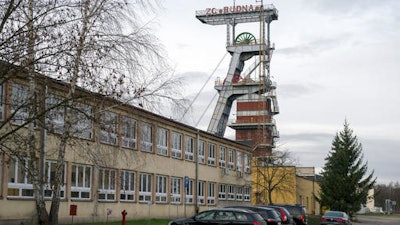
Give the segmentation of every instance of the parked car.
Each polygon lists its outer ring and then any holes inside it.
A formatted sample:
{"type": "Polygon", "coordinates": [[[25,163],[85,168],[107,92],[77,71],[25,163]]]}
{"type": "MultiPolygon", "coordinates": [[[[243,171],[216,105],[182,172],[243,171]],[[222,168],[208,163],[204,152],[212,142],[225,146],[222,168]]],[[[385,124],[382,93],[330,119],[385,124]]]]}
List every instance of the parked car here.
{"type": "Polygon", "coordinates": [[[273,205],[266,205],[262,207],[266,207],[274,209],[278,214],[280,216],[281,222],[284,225],[295,225],[295,223],[293,219],[293,217],[287,209],[281,206],[273,205]]]}
{"type": "Polygon", "coordinates": [[[267,225],[266,221],[262,217],[261,215],[255,212],[248,209],[238,208],[217,208],[213,209],[207,210],[201,212],[194,216],[187,218],[183,218],[170,221],[167,225],[216,225],[220,224],[241,225],[267,225]]]}
{"type": "Polygon", "coordinates": [[[350,218],[345,212],[339,211],[328,211],[321,217],[320,222],[321,225],[350,225],[351,223],[350,218]]]}
{"type": "Polygon", "coordinates": [[[251,210],[261,215],[263,218],[267,223],[267,225],[281,225],[281,221],[280,217],[276,211],[274,209],[266,207],[258,206],[232,206],[232,208],[242,208],[251,210]]]}
{"type": "Polygon", "coordinates": [[[287,209],[293,217],[293,219],[296,225],[307,225],[308,221],[308,216],[307,216],[305,207],[301,205],[295,204],[277,204],[275,205],[281,206],[287,209]]]}

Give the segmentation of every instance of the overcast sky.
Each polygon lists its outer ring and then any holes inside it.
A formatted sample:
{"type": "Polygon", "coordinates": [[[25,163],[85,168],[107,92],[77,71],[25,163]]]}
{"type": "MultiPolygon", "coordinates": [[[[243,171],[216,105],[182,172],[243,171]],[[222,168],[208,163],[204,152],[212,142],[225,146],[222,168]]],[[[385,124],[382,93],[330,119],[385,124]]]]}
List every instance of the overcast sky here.
{"type": "MultiPolygon", "coordinates": [[[[277,95],[280,112],[275,118],[280,135],[278,145],[290,151],[297,160],[300,166],[313,166],[320,169],[324,164],[336,132],[341,131],[346,118],[363,147],[364,159],[368,164],[370,171],[374,170],[380,184],[392,181],[400,181],[399,168],[400,148],[400,1],[394,0],[373,1],[369,0],[306,0],[283,0],[267,1],[263,4],[273,4],[279,11],[279,19],[271,23],[271,40],[275,45],[271,66],[271,78],[277,82],[277,95]]],[[[232,5],[234,0],[163,0],[164,9],[159,11],[154,29],[163,44],[176,71],[176,76],[182,77],[185,84],[187,97],[193,99],[205,82],[206,86],[194,103],[184,123],[206,130],[216,103],[216,99],[208,106],[216,92],[213,87],[216,77],[225,78],[228,69],[230,57],[225,55],[226,25],[214,26],[203,24],[195,18],[195,11],[232,5]],[[207,81],[214,70],[216,70],[211,79],[207,81]],[[204,117],[199,120],[204,111],[204,117]],[[221,65],[217,66],[223,58],[221,65]]],[[[236,34],[248,30],[258,36],[258,24],[238,24],[236,34]]],[[[253,0],[236,0],[236,5],[260,4],[253,0]]],[[[227,130],[226,137],[234,139],[233,130],[227,130]]]]}

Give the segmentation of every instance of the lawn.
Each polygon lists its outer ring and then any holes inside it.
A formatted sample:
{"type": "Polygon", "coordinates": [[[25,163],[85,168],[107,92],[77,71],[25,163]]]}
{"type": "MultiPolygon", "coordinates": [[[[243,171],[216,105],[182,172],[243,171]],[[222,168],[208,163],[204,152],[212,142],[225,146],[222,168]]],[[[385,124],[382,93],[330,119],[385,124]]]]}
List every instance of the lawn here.
{"type": "MultiPolygon", "coordinates": [[[[128,221],[127,220],[126,225],[167,225],[170,220],[168,219],[153,219],[149,220],[140,220],[128,221]]],[[[117,221],[115,222],[111,222],[105,223],[107,222],[89,223],[84,223],[86,224],[78,223],[74,223],[74,225],[121,225],[121,221],[117,221]]]]}

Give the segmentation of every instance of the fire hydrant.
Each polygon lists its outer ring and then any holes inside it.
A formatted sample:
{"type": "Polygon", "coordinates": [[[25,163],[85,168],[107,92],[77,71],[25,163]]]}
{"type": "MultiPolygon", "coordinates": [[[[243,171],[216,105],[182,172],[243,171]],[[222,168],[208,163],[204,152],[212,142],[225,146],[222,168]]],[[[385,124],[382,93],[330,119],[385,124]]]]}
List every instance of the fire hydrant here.
{"type": "Polygon", "coordinates": [[[124,210],[121,212],[122,216],[122,225],[126,225],[126,217],[127,213],[126,210],[124,210]]]}

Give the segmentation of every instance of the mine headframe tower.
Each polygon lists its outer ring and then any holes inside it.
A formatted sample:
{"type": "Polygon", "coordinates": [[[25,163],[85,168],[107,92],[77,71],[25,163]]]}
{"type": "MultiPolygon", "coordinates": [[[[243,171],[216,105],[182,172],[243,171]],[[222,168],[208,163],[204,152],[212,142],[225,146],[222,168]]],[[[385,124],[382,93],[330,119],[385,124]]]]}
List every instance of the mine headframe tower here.
{"type": "Polygon", "coordinates": [[[228,125],[236,131],[236,141],[244,143],[253,147],[260,152],[270,152],[274,144],[274,138],[278,137],[278,133],[273,119],[273,115],[279,112],[278,106],[275,94],[276,84],[270,80],[270,64],[272,53],[274,49],[270,42],[270,23],[278,18],[278,10],[272,5],[251,5],[227,6],[220,9],[212,8],[196,11],[196,18],[203,23],[211,25],[227,25],[227,31],[226,48],[231,57],[229,68],[225,79],[216,81],[215,88],[219,92],[219,97],[210,122],[207,131],[218,136],[224,136],[230,113],[233,102],[237,99],[237,121],[228,125]],[[243,32],[236,36],[235,31],[235,26],[240,23],[260,23],[260,30],[259,39],[249,32],[243,32]],[[248,65],[244,72],[245,62],[253,58],[255,62],[248,65]]]}

